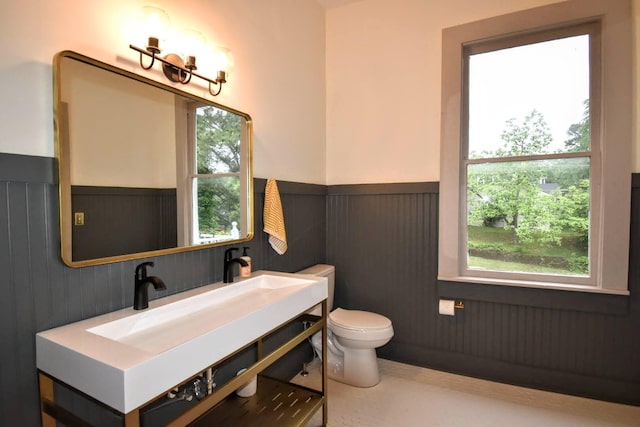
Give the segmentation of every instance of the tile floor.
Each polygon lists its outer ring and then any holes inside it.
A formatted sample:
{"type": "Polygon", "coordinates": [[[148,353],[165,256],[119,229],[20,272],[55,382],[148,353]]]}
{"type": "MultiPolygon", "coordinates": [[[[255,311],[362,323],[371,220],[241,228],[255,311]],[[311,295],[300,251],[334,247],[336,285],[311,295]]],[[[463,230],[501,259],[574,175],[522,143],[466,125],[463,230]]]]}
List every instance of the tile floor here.
{"type": "MultiPolygon", "coordinates": [[[[330,379],[328,386],[329,427],[411,427],[415,426],[444,427],[464,426],[469,427],[574,427],[607,427],[640,426],[640,407],[628,406],[501,384],[379,359],[382,382],[373,388],[355,388],[330,379]]],[[[309,375],[305,377],[299,375],[292,381],[318,388],[320,383],[319,365],[308,366],[309,375]]],[[[306,427],[314,427],[323,424],[320,410],[306,427]]]]}

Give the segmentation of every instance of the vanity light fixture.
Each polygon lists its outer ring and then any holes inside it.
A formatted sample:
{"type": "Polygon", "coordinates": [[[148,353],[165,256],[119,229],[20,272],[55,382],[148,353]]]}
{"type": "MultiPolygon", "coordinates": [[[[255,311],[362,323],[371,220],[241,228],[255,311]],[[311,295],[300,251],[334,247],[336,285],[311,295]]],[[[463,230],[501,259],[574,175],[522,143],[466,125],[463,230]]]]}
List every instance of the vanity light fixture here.
{"type": "MultiPolygon", "coordinates": [[[[186,51],[184,55],[169,53],[164,56],[160,56],[161,51],[160,44],[161,37],[160,33],[167,30],[169,20],[167,15],[162,9],[152,6],[145,6],[142,11],[143,16],[146,22],[148,40],[146,48],[140,48],[130,43],[129,47],[140,54],[139,62],[141,67],[146,70],[151,69],[157,60],[161,65],[164,74],[171,82],[186,84],[190,82],[193,76],[208,82],[209,93],[213,96],[219,95],[226,80],[228,71],[227,66],[230,62],[229,57],[230,53],[228,49],[218,47],[216,55],[225,57],[222,61],[218,59],[219,67],[215,78],[210,78],[195,72],[197,68],[196,61],[196,51],[190,50],[193,43],[189,43],[189,46],[185,46],[186,51]],[[152,58],[145,66],[144,56],[152,58]]],[[[184,33],[194,44],[204,45],[204,39],[198,32],[190,30],[184,33]]]]}

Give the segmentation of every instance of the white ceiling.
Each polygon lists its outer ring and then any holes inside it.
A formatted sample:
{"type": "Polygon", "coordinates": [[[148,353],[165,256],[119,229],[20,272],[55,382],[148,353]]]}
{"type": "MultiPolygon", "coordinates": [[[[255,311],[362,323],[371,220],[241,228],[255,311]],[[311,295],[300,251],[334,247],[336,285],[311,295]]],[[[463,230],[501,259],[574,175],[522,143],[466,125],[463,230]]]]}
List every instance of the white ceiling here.
{"type": "Polygon", "coordinates": [[[362,0],[315,0],[326,9],[330,9],[353,3],[360,1],[364,1],[362,0]]]}

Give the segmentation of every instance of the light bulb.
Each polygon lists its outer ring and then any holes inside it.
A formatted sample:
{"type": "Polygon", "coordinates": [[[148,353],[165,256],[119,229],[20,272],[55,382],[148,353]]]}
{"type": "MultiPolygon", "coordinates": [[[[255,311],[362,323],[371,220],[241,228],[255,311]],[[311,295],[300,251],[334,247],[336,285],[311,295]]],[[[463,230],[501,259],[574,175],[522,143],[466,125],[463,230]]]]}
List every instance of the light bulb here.
{"type": "Polygon", "coordinates": [[[169,17],[164,10],[155,6],[144,6],[141,10],[141,16],[140,25],[141,35],[149,46],[153,47],[155,42],[156,46],[162,48],[162,44],[166,41],[171,26],[169,17]]]}
{"type": "Polygon", "coordinates": [[[216,47],[214,51],[214,67],[216,71],[224,71],[228,79],[228,77],[235,67],[234,59],[230,49],[223,47],[216,47]]]}
{"type": "Polygon", "coordinates": [[[182,31],[181,37],[182,41],[180,50],[181,50],[183,58],[186,64],[193,63],[195,70],[195,60],[204,56],[204,53],[206,45],[206,38],[199,32],[191,29],[182,31]]]}

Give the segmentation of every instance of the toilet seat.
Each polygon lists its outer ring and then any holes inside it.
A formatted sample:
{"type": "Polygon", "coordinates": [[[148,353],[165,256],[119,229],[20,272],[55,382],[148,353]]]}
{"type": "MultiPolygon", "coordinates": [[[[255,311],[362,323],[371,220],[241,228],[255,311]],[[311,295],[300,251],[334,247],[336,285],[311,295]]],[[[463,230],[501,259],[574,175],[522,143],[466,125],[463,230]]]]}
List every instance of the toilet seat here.
{"type": "Polygon", "coordinates": [[[386,317],[376,313],[358,310],[350,310],[338,308],[329,314],[328,324],[333,333],[340,337],[355,340],[364,340],[362,341],[385,339],[393,336],[393,330],[391,321],[386,317]]]}

